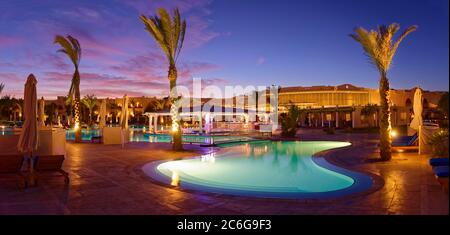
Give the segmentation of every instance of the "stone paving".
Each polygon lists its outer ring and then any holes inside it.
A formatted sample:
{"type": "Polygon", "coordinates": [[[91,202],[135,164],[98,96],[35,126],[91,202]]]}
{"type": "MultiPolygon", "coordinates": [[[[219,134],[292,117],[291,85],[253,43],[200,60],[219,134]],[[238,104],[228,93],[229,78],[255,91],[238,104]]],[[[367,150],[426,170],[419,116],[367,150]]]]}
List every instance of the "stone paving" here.
{"type": "Polygon", "coordinates": [[[325,135],[319,132],[308,132],[309,134],[299,133],[303,140],[346,140],[354,143],[351,147],[327,152],[322,154],[330,162],[355,170],[373,174],[376,178],[374,189],[361,195],[327,200],[305,200],[252,198],[205,193],[182,191],[155,183],[142,172],[141,167],[150,161],[168,159],[180,159],[197,155],[209,150],[195,146],[186,146],[187,151],[179,153],[172,152],[170,144],[158,143],[130,143],[123,149],[119,146],[106,146],[99,144],[81,143],[83,144],[68,143],[64,168],[70,175],[70,184],[65,186],[63,178],[58,176],[41,178],[39,186],[26,189],[17,189],[14,179],[0,178],[0,214],[359,214],[449,214],[448,194],[443,191],[428,164],[429,156],[424,155],[420,156],[415,153],[396,153],[390,162],[368,162],[367,159],[376,157],[376,135],[362,134],[345,134],[325,135]]]}

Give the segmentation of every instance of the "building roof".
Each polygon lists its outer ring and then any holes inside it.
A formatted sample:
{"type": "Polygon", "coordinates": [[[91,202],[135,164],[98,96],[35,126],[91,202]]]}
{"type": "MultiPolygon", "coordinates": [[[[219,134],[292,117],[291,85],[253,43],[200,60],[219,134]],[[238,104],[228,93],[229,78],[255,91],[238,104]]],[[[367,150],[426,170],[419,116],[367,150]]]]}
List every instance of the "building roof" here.
{"type": "Polygon", "coordinates": [[[286,87],[281,87],[280,89],[280,93],[289,92],[297,92],[316,91],[362,91],[367,90],[366,88],[358,87],[355,86],[351,84],[341,84],[343,85],[333,86],[312,86],[304,87],[306,86],[286,87]]]}

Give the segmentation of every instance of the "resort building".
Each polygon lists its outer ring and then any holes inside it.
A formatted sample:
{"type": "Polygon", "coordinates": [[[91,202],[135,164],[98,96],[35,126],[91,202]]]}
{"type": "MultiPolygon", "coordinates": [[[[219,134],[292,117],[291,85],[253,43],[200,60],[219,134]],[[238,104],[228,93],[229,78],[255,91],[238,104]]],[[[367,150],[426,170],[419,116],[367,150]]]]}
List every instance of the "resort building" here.
{"type": "MultiPolygon", "coordinates": [[[[305,127],[323,127],[332,126],[338,128],[356,128],[377,126],[379,118],[378,107],[380,101],[379,94],[377,89],[359,87],[349,84],[338,85],[338,86],[278,87],[278,115],[283,117],[287,112],[290,105],[297,105],[301,111],[299,125],[305,127]],[[375,105],[373,111],[368,113],[363,111],[369,105],[375,105]]],[[[270,122],[270,117],[264,114],[256,116],[256,120],[243,115],[249,111],[264,110],[265,107],[249,106],[248,97],[244,97],[244,107],[238,105],[236,100],[243,97],[234,97],[217,101],[214,109],[222,109],[223,115],[207,116],[211,119],[205,120],[206,113],[202,114],[202,121],[193,113],[199,108],[210,102],[211,98],[191,99],[184,101],[190,108],[189,113],[182,114],[182,118],[185,123],[186,128],[197,127],[206,123],[212,122],[213,127],[226,129],[232,126],[236,129],[253,128],[255,123],[265,123],[270,122]],[[230,111],[236,114],[229,115],[230,111]]],[[[159,99],[155,97],[129,97],[130,119],[134,122],[148,125],[150,128],[158,126],[164,130],[170,121],[168,98],[159,99]],[[158,107],[155,103],[160,103],[158,107]]],[[[415,88],[400,90],[392,89],[390,93],[391,107],[391,121],[393,126],[399,126],[408,125],[413,117],[412,104],[413,104],[415,88]]],[[[423,91],[424,120],[438,120],[444,118],[437,110],[437,105],[444,92],[436,91],[423,91]]],[[[122,98],[107,98],[107,124],[119,123],[122,102],[122,98]]],[[[65,103],[65,97],[59,97],[55,100],[47,100],[46,105],[54,106],[55,114],[63,122],[67,121],[68,114],[65,103]]],[[[97,99],[97,106],[94,110],[94,120],[98,113],[97,109],[100,105],[102,99],[97,99]]],[[[269,97],[266,97],[266,113],[269,109],[269,97]]],[[[268,95],[269,91],[264,94],[268,95]]]]}
{"type": "MultiPolygon", "coordinates": [[[[302,111],[299,125],[304,126],[316,127],[333,126],[339,128],[351,127],[355,128],[373,126],[378,125],[378,108],[375,108],[375,112],[369,115],[361,111],[368,105],[379,105],[380,101],[379,93],[377,89],[364,88],[355,86],[350,84],[345,84],[337,86],[322,86],[300,87],[283,87],[279,89],[279,114],[285,113],[290,105],[297,105],[302,111]]],[[[391,109],[391,121],[393,126],[408,125],[412,119],[413,115],[412,107],[414,96],[415,88],[407,90],[399,90],[391,89],[390,93],[391,109]]],[[[445,92],[423,91],[424,117],[425,120],[441,118],[436,108],[440,98],[445,92]]]]}

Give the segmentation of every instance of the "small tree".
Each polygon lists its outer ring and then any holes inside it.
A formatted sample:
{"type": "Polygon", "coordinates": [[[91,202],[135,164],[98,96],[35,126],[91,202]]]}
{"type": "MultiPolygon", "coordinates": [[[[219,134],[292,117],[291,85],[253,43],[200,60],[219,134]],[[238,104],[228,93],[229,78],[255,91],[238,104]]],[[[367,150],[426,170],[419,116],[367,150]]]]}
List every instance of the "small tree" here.
{"type": "Polygon", "coordinates": [[[82,99],[82,103],[88,108],[89,114],[89,125],[92,125],[92,117],[93,109],[94,109],[96,105],[97,99],[94,94],[90,94],[92,95],[87,95],[82,99]]]}
{"type": "Polygon", "coordinates": [[[289,107],[288,115],[282,119],[281,123],[282,131],[281,135],[285,137],[293,137],[296,135],[297,129],[297,122],[300,115],[300,111],[298,107],[295,105],[291,105],[290,109],[289,107]]]}
{"type": "MultiPolygon", "coordinates": [[[[369,118],[375,121],[373,117],[377,112],[378,110],[378,106],[375,104],[366,104],[361,110],[361,115],[366,116],[364,117],[369,118]]],[[[369,127],[371,127],[371,123],[369,120],[369,127]]],[[[375,125],[376,127],[376,124],[375,125]]]]}
{"type": "Polygon", "coordinates": [[[429,143],[432,147],[434,155],[439,156],[447,156],[448,158],[448,147],[449,143],[448,138],[449,136],[448,129],[441,129],[441,130],[437,132],[432,135],[429,141],[429,143]]]}
{"type": "Polygon", "coordinates": [[[449,112],[449,92],[445,92],[441,97],[438,103],[438,109],[442,112],[443,112],[446,117],[447,118],[448,118],[449,112]]]}

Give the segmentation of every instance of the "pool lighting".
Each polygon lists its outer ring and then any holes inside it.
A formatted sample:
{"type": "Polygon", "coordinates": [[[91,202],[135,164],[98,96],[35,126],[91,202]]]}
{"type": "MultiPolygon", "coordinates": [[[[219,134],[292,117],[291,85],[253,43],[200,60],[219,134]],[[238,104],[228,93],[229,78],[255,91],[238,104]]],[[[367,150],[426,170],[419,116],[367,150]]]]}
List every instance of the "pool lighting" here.
{"type": "Polygon", "coordinates": [[[394,130],[392,130],[391,133],[391,137],[396,137],[397,136],[397,132],[394,130]]]}
{"type": "Polygon", "coordinates": [[[172,171],[171,184],[173,186],[178,186],[179,184],[179,177],[178,173],[174,171],[173,173],[172,171]]]}

